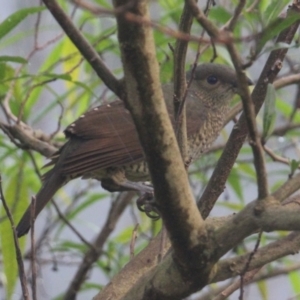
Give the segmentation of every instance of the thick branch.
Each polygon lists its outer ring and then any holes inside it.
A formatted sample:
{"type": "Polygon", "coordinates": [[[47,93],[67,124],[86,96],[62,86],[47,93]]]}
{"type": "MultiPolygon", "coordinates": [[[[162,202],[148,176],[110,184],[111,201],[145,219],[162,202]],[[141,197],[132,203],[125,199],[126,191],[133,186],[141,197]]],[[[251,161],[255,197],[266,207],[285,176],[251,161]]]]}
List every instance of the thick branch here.
{"type": "MultiPolygon", "coordinates": [[[[186,268],[196,267],[197,263],[190,260],[195,246],[198,242],[198,236],[203,234],[203,222],[196,208],[192,193],[190,189],[188,179],[169,117],[163,99],[159,77],[159,72],[151,28],[146,25],[141,25],[127,21],[126,15],[119,14],[117,18],[119,38],[126,82],[128,107],[133,117],[148,163],[155,192],[155,196],[166,227],[168,231],[177,258],[186,268]]],[[[130,9],[130,13],[148,18],[147,1],[138,1],[134,7],[130,9]]],[[[128,2],[119,0],[115,2],[117,7],[124,5],[128,2]]]]}
{"type": "MultiPolygon", "coordinates": [[[[291,229],[300,230],[299,216],[300,208],[296,211],[293,207],[288,208],[280,205],[273,199],[264,202],[258,201],[254,201],[239,213],[218,224],[208,219],[206,223],[207,232],[210,232],[209,241],[213,241],[208,246],[206,250],[211,258],[212,256],[216,261],[246,237],[259,230],[261,226],[264,230],[291,229]],[[257,202],[261,204],[265,203],[265,209],[259,214],[256,209],[257,207],[257,202]],[[287,217],[291,212],[291,222],[287,217]]],[[[124,299],[142,299],[142,296],[149,291],[149,295],[159,295],[160,299],[176,299],[181,297],[185,294],[190,294],[192,290],[188,283],[184,281],[174,261],[171,254],[164,259],[164,261],[146,275],[147,277],[143,277],[137,282],[132,290],[124,299]]],[[[276,250],[275,255],[280,256],[294,253],[300,249],[299,237],[295,242],[286,247],[285,238],[281,245],[284,244],[284,252],[282,249],[276,250]]],[[[208,275],[205,270],[200,273],[207,280],[218,281],[220,269],[217,267],[213,267],[208,275]],[[215,274],[216,270],[219,273],[215,274]]],[[[273,256],[272,260],[268,257],[264,256],[259,262],[252,265],[249,271],[262,266],[267,263],[277,258],[273,256]]],[[[248,257],[242,259],[245,264],[239,264],[239,272],[243,271],[248,257]]],[[[198,288],[201,289],[201,283],[199,282],[198,288]]],[[[279,248],[278,243],[274,249],[279,248]]],[[[233,277],[238,274],[232,274],[233,277]]],[[[222,268],[223,273],[225,268],[222,268]]]]}
{"type": "MultiPolygon", "coordinates": [[[[168,269],[159,268],[159,271],[152,271],[157,265],[157,259],[160,254],[160,245],[161,239],[159,235],[138,255],[124,267],[108,286],[94,300],[102,300],[107,299],[113,295],[114,299],[119,299],[135,284],[141,292],[145,290],[145,286],[155,277],[159,280],[163,281],[165,290],[173,291],[175,286],[181,286],[183,278],[173,269],[175,264],[167,265],[168,269]],[[138,281],[143,275],[148,276],[140,282],[138,281]],[[171,272],[175,277],[170,277],[171,272]]],[[[217,218],[209,218],[205,221],[205,225],[214,236],[216,243],[212,248],[206,250],[209,252],[215,252],[216,257],[221,257],[224,253],[223,246],[227,251],[239,243],[241,240],[257,231],[260,224],[263,220],[263,215],[264,211],[261,211],[261,217],[254,217],[254,210],[257,206],[257,202],[253,200],[246,208],[236,215],[232,215],[227,217],[217,218]],[[225,234],[223,239],[221,231],[225,234]],[[216,249],[221,245],[221,250],[216,249]]],[[[284,207],[278,206],[278,202],[282,203],[287,198],[300,188],[300,174],[297,174],[271,195],[276,199],[261,203],[267,203],[266,209],[272,205],[275,205],[276,209],[283,209],[281,215],[282,225],[288,218],[284,211],[284,207]]],[[[224,275],[217,275],[226,268],[213,267],[213,269],[216,275],[212,272],[208,278],[214,282],[219,280],[214,279],[224,275]]],[[[172,252],[168,251],[171,244],[167,243],[163,250],[162,257],[166,252],[170,252],[165,259],[170,259],[172,252]]],[[[262,264],[254,265],[253,268],[259,267],[269,262],[265,260],[262,264]]],[[[270,224],[273,224],[272,214],[270,212],[270,224]]],[[[244,263],[240,268],[243,269],[248,258],[245,258],[244,263]]],[[[182,291],[188,291],[188,287],[184,286],[182,291]]],[[[289,254],[283,252],[282,256],[289,254]]],[[[269,224],[265,224],[267,229],[269,224]]],[[[236,275],[234,273],[231,277],[236,275]]]]}
{"type": "MultiPolygon", "coordinates": [[[[203,266],[202,262],[207,263],[206,259],[198,259],[198,252],[202,246],[206,247],[206,238],[202,220],[197,211],[189,185],[184,166],[166,109],[162,96],[159,79],[151,28],[147,26],[128,22],[126,16],[118,15],[118,29],[126,82],[128,101],[127,105],[133,117],[148,163],[155,190],[155,197],[170,237],[174,249],[175,273],[181,274],[183,282],[188,282],[192,283],[198,279],[199,270],[207,269],[207,265],[203,266]],[[199,245],[199,238],[203,245],[199,245]]],[[[163,284],[159,279],[154,286],[145,289],[154,297],[168,297],[168,291],[164,294],[163,284]]],[[[148,17],[146,2],[141,1],[129,12],[148,17]]],[[[127,297],[137,299],[138,291],[134,289],[127,297]]],[[[124,1],[116,1],[116,6],[125,5],[124,1]]],[[[207,281],[200,283],[204,286],[207,281]]],[[[173,256],[170,261],[174,262],[173,256]]]]}
{"type": "Polygon", "coordinates": [[[293,84],[298,84],[300,81],[300,74],[290,74],[292,75],[285,76],[276,80],[274,83],[274,85],[275,89],[279,89],[293,84]]]}

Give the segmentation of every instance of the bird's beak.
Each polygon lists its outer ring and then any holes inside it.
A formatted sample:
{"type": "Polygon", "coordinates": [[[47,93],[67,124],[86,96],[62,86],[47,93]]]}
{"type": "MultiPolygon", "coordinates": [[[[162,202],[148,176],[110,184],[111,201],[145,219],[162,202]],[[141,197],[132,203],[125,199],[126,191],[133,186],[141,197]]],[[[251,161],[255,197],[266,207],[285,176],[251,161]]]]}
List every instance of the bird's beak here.
{"type": "MultiPolygon", "coordinates": [[[[237,82],[234,82],[232,85],[234,90],[236,94],[240,95],[240,92],[238,87],[237,82]]],[[[247,80],[248,86],[252,86],[254,85],[253,81],[249,78],[247,76],[247,80]]]]}
{"type": "MultiPolygon", "coordinates": [[[[253,81],[249,78],[247,76],[247,82],[249,86],[250,86],[254,85],[253,81]]],[[[238,88],[237,81],[236,81],[232,83],[232,86],[237,89],[238,88]]]]}
{"type": "Polygon", "coordinates": [[[250,86],[254,85],[253,81],[249,78],[247,76],[247,82],[249,86],[250,86]]]}

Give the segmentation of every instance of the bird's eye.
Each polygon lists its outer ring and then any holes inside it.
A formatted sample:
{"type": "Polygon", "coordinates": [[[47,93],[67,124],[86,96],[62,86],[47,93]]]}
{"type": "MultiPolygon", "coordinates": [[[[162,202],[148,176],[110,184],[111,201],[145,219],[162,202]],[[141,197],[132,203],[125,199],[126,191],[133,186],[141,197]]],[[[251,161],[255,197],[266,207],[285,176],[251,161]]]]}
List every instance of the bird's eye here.
{"type": "Polygon", "coordinates": [[[215,85],[218,81],[218,78],[216,76],[212,75],[211,75],[207,77],[207,83],[211,85],[215,85]]]}

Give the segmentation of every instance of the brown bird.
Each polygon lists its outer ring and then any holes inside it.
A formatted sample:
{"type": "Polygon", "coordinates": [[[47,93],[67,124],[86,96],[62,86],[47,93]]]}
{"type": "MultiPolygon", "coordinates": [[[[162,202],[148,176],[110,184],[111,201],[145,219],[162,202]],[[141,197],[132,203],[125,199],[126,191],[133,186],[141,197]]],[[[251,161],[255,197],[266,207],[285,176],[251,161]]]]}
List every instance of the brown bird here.
{"type": "MultiPolygon", "coordinates": [[[[141,182],[149,179],[149,174],[143,151],[133,122],[130,113],[126,110],[122,101],[118,100],[108,104],[103,104],[86,113],[66,128],[64,132],[68,140],[60,150],[56,152],[47,165],[55,165],[51,170],[44,174],[42,186],[36,197],[35,217],[39,214],[58,189],[72,179],[79,177],[86,178],[93,178],[99,180],[104,188],[110,191],[119,191],[132,190],[146,192],[150,191],[148,186],[141,182]]],[[[195,72],[187,71],[187,81],[193,74],[193,79],[186,96],[187,127],[189,155],[189,161],[194,161],[206,150],[216,138],[222,129],[225,117],[229,109],[229,104],[237,90],[237,79],[234,70],[224,65],[212,64],[202,64],[196,68],[195,72]]],[[[173,84],[167,84],[162,87],[170,117],[174,127],[173,98],[173,84]]],[[[30,205],[16,228],[19,238],[30,230],[31,210],[30,205]]],[[[253,83],[249,79],[249,85],[253,83]]]]}

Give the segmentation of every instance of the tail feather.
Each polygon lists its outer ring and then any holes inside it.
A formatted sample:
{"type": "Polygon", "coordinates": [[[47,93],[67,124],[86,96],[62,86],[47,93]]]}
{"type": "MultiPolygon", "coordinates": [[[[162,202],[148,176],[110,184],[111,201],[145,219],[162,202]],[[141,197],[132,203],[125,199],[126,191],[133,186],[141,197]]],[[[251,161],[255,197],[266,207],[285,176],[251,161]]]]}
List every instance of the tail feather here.
{"type": "MultiPolygon", "coordinates": [[[[65,182],[65,178],[59,174],[53,169],[46,177],[43,185],[40,190],[36,196],[35,207],[35,219],[41,211],[46,205],[50,200],[56,192],[65,182]]],[[[16,228],[17,236],[20,237],[28,233],[30,229],[31,219],[32,219],[31,214],[31,204],[25,212],[18,224],[16,228]]]]}

